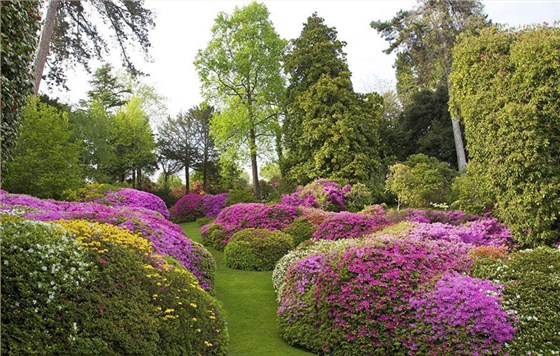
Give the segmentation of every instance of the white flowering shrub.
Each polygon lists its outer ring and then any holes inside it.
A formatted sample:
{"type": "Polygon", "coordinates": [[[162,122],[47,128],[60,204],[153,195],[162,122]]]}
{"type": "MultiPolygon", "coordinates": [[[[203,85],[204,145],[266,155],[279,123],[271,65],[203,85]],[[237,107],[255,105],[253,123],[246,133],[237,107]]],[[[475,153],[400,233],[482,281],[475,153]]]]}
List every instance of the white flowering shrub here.
{"type": "Polygon", "coordinates": [[[71,312],[75,303],[69,296],[74,296],[81,285],[86,283],[92,267],[87,261],[84,249],[76,245],[75,240],[63,229],[56,225],[22,219],[12,216],[0,216],[1,269],[2,273],[1,284],[2,296],[1,317],[2,327],[1,332],[2,350],[8,354],[26,354],[39,352],[47,354],[55,354],[59,345],[71,342],[78,330],[71,312]]]}

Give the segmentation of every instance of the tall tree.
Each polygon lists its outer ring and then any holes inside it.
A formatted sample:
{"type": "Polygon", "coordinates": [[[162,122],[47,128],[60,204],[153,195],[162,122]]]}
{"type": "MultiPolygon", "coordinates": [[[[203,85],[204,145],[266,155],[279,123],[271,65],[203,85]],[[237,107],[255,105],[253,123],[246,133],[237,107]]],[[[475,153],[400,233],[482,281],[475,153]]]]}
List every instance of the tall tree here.
{"type": "Polygon", "coordinates": [[[109,110],[114,108],[118,108],[126,104],[128,94],[132,93],[131,88],[127,87],[117,76],[112,73],[114,68],[109,64],[105,64],[96,70],[90,82],[91,89],[87,93],[89,100],[93,102],[94,101],[103,104],[106,110],[109,110]]]}
{"type": "Polygon", "coordinates": [[[362,182],[373,183],[379,170],[378,139],[377,133],[381,113],[382,97],[373,94],[365,95],[356,94],[353,90],[343,48],[345,43],[338,40],[336,30],[325,25],[324,20],[315,14],[308,18],[299,37],[292,41],[292,46],[286,57],[285,71],[290,76],[286,104],[288,113],[284,129],[286,140],[287,158],[284,164],[289,178],[302,185],[319,177],[341,179],[350,182],[362,182]]]}
{"type": "Polygon", "coordinates": [[[1,83],[0,87],[1,93],[0,107],[1,112],[0,129],[0,174],[2,166],[8,159],[10,150],[14,145],[21,126],[21,110],[27,103],[28,95],[32,93],[31,73],[29,69],[36,46],[38,32],[40,25],[39,3],[35,1],[0,1],[0,24],[1,38],[0,55],[1,83]]]}
{"type": "Polygon", "coordinates": [[[35,92],[38,92],[46,62],[50,68],[48,78],[59,84],[63,84],[66,78],[64,72],[65,68],[79,63],[89,72],[89,62],[93,59],[101,59],[109,53],[108,49],[116,46],[120,50],[123,64],[130,73],[137,74],[141,73],[135,66],[130,57],[131,43],[136,42],[147,57],[150,44],[148,36],[149,31],[154,25],[153,15],[151,11],[145,8],[143,0],[128,0],[106,1],[80,0],[76,1],[60,0],[49,0],[47,12],[41,36],[41,40],[34,63],[35,92]],[[104,24],[108,24],[112,33],[110,42],[95,25],[97,16],[101,18],[104,24]]]}
{"type": "MultiPolygon", "coordinates": [[[[448,79],[452,63],[452,50],[458,35],[463,32],[477,31],[489,24],[483,12],[483,6],[479,0],[419,0],[419,5],[416,9],[409,11],[399,11],[391,21],[374,21],[370,24],[389,42],[390,46],[384,51],[388,53],[397,52],[397,59],[395,63],[397,74],[397,87],[405,105],[412,93],[420,89],[436,90],[440,86],[449,87],[448,79]]],[[[461,130],[458,118],[452,117],[452,125],[459,170],[463,171],[466,167],[466,157],[461,130]]]]}
{"type": "Polygon", "coordinates": [[[198,52],[195,62],[202,85],[202,90],[205,98],[219,109],[220,113],[212,119],[212,132],[218,146],[223,148],[233,156],[243,148],[248,152],[251,161],[252,177],[255,196],[260,199],[257,161],[259,152],[268,149],[278,130],[279,104],[284,91],[284,80],[281,74],[281,61],[287,42],[280,38],[269,19],[269,12],[265,5],[254,2],[242,8],[236,8],[231,15],[220,13],[215,20],[212,30],[212,38],[207,47],[198,52]]]}
{"type": "MultiPolygon", "coordinates": [[[[335,28],[329,27],[324,23],[324,19],[314,13],[307,20],[299,37],[291,41],[289,50],[285,57],[284,71],[289,77],[289,82],[286,93],[285,107],[287,112],[283,128],[285,146],[287,150],[285,160],[280,162],[283,173],[288,173],[292,167],[311,161],[311,151],[302,148],[300,144],[303,131],[303,119],[305,112],[301,106],[301,96],[325,74],[333,78],[337,77],[340,73],[349,71],[346,61],[346,55],[343,49],[346,43],[337,39],[337,32],[335,28]]],[[[292,173],[292,178],[300,184],[304,184],[308,178],[297,177],[292,173]]]]}
{"type": "Polygon", "coordinates": [[[215,146],[214,140],[211,134],[211,129],[210,124],[211,120],[216,113],[214,107],[207,105],[203,105],[199,106],[195,106],[188,111],[188,115],[192,118],[194,124],[194,128],[198,151],[198,162],[194,165],[195,170],[199,172],[202,177],[203,187],[203,191],[208,191],[209,185],[209,178],[217,169],[217,164],[219,153],[215,146]]]}
{"type": "Polygon", "coordinates": [[[22,111],[22,129],[14,149],[14,159],[6,164],[4,175],[6,189],[14,193],[25,193],[44,198],[59,198],[63,190],[77,188],[83,184],[82,168],[79,163],[79,159],[82,148],[80,143],[73,140],[67,113],[33,99],[22,111]]]}

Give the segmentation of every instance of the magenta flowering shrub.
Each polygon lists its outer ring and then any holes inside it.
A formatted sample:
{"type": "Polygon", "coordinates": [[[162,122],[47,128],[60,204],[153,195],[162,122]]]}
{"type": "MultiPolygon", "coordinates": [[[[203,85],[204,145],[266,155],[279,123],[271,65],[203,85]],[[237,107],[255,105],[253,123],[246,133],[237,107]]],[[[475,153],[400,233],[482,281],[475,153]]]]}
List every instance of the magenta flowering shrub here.
{"type": "Polygon", "coordinates": [[[446,274],[435,284],[435,288],[428,293],[411,298],[410,306],[414,313],[414,323],[410,324],[411,338],[408,345],[411,352],[426,355],[468,355],[503,354],[503,345],[513,339],[515,333],[513,317],[507,314],[502,307],[502,286],[492,282],[455,274],[446,274]]]}
{"type": "Polygon", "coordinates": [[[210,194],[203,195],[203,211],[205,217],[216,217],[223,208],[225,208],[227,199],[228,199],[229,195],[228,193],[223,193],[214,195],[210,194]]]}
{"type": "Polygon", "coordinates": [[[340,211],[345,209],[345,195],[353,188],[349,185],[342,187],[337,183],[329,181],[325,179],[319,179],[303,187],[298,187],[294,193],[290,195],[283,195],[280,203],[286,205],[307,207],[314,208],[318,208],[330,211],[340,211]]]}
{"type": "Polygon", "coordinates": [[[204,216],[203,207],[203,196],[199,194],[194,193],[190,193],[185,195],[180,199],[177,202],[171,209],[171,217],[173,221],[180,222],[187,222],[194,221],[199,218],[204,216]]]}
{"type": "Polygon", "coordinates": [[[466,244],[416,239],[407,239],[388,236],[378,236],[359,240],[342,248],[320,253],[313,253],[296,261],[287,268],[278,311],[280,333],[289,343],[303,347],[315,353],[331,353],[336,355],[397,354],[406,353],[407,329],[414,315],[409,308],[409,300],[417,295],[423,286],[432,281],[439,275],[452,271],[461,273],[469,270],[471,261],[467,254],[468,248],[466,244]]]}
{"type": "Polygon", "coordinates": [[[152,210],[140,207],[111,207],[106,205],[93,203],[45,201],[30,196],[6,193],[1,195],[0,211],[17,212],[21,210],[19,214],[28,219],[44,221],[67,220],[79,219],[109,224],[125,228],[151,241],[156,253],[168,255],[173,257],[199,280],[201,287],[209,291],[213,288],[216,266],[212,256],[202,245],[191,240],[187,236],[179,226],[164,218],[158,213],[152,210]]]}
{"type": "Polygon", "coordinates": [[[295,207],[281,204],[276,204],[263,207],[254,214],[247,215],[245,219],[242,223],[243,228],[255,228],[273,230],[283,230],[286,228],[300,215],[298,211],[295,207]]]}
{"type": "Polygon", "coordinates": [[[389,221],[382,216],[380,217],[375,217],[367,215],[344,212],[340,212],[332,215],[328,217],[318,226],[316,231],[313,234],[313,238],[319,240],[335,240],[361,237],[373,232],[378,231],[389,225],[389,221]]]}
{"type": "Polygon", "coordinates": [[[388,214],[389,219],[394,222],[408,221],[424,223],[444,223],[454,225],[458,225],[473,221],[480,219],[479,216],[468,214],[462,211],[442,211],[428,210],[406,209],[399,211],[393,211],[388,214]]]}
{"type": "Polygon", "coordinates": [[[159,197],[151,193],[129,188],[122,188],[117,191],[113,191],[111,190],[106,192],[103,198],[94,200],[96,202],[115,207],[140,207],[159,212],[164,218],[169,218],[170,214],[164,201],[159,197]]]}
{"type": "Polygon", "coordinates": [[[214,223],[220,224],[229,229],[241,230],[243,227],[244,221],[250,216],[255,214],[266,207],[261,203],[238,203],[225,208],[218,214],[214,223]]]}

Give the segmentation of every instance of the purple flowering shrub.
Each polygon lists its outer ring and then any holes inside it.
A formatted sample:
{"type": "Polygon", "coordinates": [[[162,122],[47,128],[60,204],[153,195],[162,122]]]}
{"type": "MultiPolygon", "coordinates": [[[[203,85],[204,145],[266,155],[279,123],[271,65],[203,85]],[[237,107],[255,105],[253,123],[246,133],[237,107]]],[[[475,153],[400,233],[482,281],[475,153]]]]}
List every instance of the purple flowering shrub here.
{"type": "Polygon", "coordinates": [[[189,239],[179,226],[164,218],[158,213],[152,210],[140,207],[111,207],[103,204],[74,202],[61,202],[49,200],[43,200],[24,195],[6,193],[1,195],[0,210],[19,214],[28,219],[44,221],[67,220],[79,219],[109,224],[125,228],[131,232],[136,233],[152,242],[155,252],[173,257],[199,280],[201,287],[209,291],[213,288],[216,265],[214,259],[202,245],[189,239]]]}
{"type": "Polygon", "coordinates": [[[410,301],[410,306],[414,314],[414,321],[410,326],[410,339],[407,343],[411,353],[427,355],[440,355],[444,354],[465,355],[502,354],[504,344],[512,340],[515,333],[513,317],[505,312],[502,306],[502,286],[492,282],[456,274],[447,274],[438,280],[433,289],[427,293],[412,297],[410,301]]]}
{"type": "Polygon", "coordinates": [[[238,203],[225,208],[218,214],[214,223],[220,224],[229,229],[241,230],[243,227],[244,221],[250,216],[254,215],[265,208],[265,205],[261,203],[238,203]]]}
{"type": "Polygon", "coordinates": [[[328,217],[318,226],[316,231],[313,234],[313,238],[319,240],[323,239],[328,240],[335,240],[361,237],[373,232],[381,230],[389,224],[388,220],[381,218],[361,214],[357,214],[346,212],[340,212],[332,215],[328,217]]]}
{"type": "Polygon", "coordinates": [[[425,223],[444,223],[454,225],[458,225],[478,220],[480,217],[475,215],[467,214],[462,211],[441,211],[431,210],[406,209],[398,211],[392,211],[387,214],[388,219],[396,223],[403,221],[407,221],[425,223]]]}
{"type": "Polygon", "coordinates": [[[122,188],[117,191],[107,191],[101,199],[97,199],[93,202],[96,202],[115,207],[140,207],[152,210],[160,213],[165,218],[169,218],[170,214],[164,201],[159,197],[151,193],[129,188],[122,188]]]}
{"type": "Polygon", "coordinates": [[[467,254],[468,248],[467,244],[387,236],[377,236],[363,239],[342,248],[320,253],[313,253],[294,262],[287,268],[278,311],[280,333],[290,344],[297,345],[316,353],[331,353],[337,355],[362,354],[406,354],[405,343],[408,337],[405,331],[414,315],[409,308],[409,300],[419,294],[422,286],[434,280],[437,276],[447,272],[468,272],[471,262],[467,254]]]}
{"type": "Polygon", "coordinates": [[[253,214],[247,215],[242,224],[242,228],[259,228],[271,230],[282,230],[286,228],[300,215],[298,211],[295,207],[281,204],[267,205],[253,214]]]}
{"type": "Polygon", "coordinates": [[[177,222],[191,222],[203,217],[216,217],[225,206],[225,203],[228,197],[227,193],[214,195],[208,194],[203,195],[195,193],[190,193],[185,195],[180,199],[177,202],[171,209],[171,219],[177,222]]]}
{"type": "Polygon", "coordinates": [[[286,205],[318,208],[329,211],[339,211],[344,210],[345,206],[346,194],[353,188],[349,185],[342,187],[337,183],[329,181],[325,179],[319,179],[303,187],[298,187],[294,193],[289,195],[283,195],[280,203],[286,205]]]}

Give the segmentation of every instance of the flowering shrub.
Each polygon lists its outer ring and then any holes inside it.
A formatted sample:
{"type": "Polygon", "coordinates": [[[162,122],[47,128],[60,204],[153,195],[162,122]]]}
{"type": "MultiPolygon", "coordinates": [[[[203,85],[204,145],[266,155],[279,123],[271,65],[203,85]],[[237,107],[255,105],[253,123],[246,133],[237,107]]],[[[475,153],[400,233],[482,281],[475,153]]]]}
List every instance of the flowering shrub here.
{"type": "Polygon", "coordinates": [[[293,241],[290,236],[280,231],[272,231],[265,229],[258,229],[248,228],[234,234],[224,250],[224,256],[225,262],[228,267],[236,269],[264,271],[273,269],[277,261],[291,249],[293,248],[293,241]]]}
{"type": "Polygon", "coordinates": [[[315,225],[304,218],[303,217],[299,217],[292,222],[288,227],[283,230],[286,233],[291,236],[294,241],[295,247],[304,241],[312,238],[314,233],[318,229],[315,225]]]}
{"type": "Polygon", "coordinates": [[[203,207],[203,196],[199,194],[194,193],[190,193],[185,195],[180,199],[177,202],[171,209],[171,216],[173,221],[180,222],[186,222],[195,221],[196,219],[204,216],[203,207]]]}
{"type": "Polygon", "coordinates": [[[109,191],[105,193],[104,197],[96,202],[115,207],[140,207],[152,210],[160,213],[165,219],[169,218],[170,214],[164,201],[159,197],[150,193],[129,188],[122,188],[117,191],[109,191]]]}
{"type": "Polygon", "coordinates": [[[478,220],[480,217],[475,215],[467,214],[461,211],[441,211],[429,210],[407,209],[403,209],[405,210],[393,211],[387,214],[388,219],[396,223],[403,221],[407,221],[425,223],[436,223],[436,222],[454,225],[458,225],[478,220]]]}
{"type": "Polygon", "coordinates": [[[265,205],[261,203],[239,203],[225,208],[219,213],[214,222],[220,224],[229,229],[235,230],[239,230],[243,228],[244,221],[250,216],[254,215],[260,210],[264,209],[265,205]]]}
{"type": "Polygon", "coordinates": [[[294,193],[290,195],[282,195],[280,204],[295,206],[299,206],[317,208],[330,211],[342,211],[345,207],[346,194],[351,191],[352,188],[349,184],[341,188],[338,183],[332,182],[325,179],[319,179],[303,187],[298,187],[294,193]]]}
{"type": "Polygon", "coordinates": [[[540,247],[532,250],[526,250],[511,254],[509,259],[505,260],[500,259],[492,260],[488,258],[475,260],[472,270],[472,275],[479,278],[488,278],[504,284],[503,296],[505,309],[513,310],[518,321],[516,334],[512,341],[507,344],[506,350],[512,355],[556,355],[560,349],[560,311],[558,299],[560,292],[560,249],[547,247],[540,247]]]}
{"type": "Polygon", "coordinates": [[[468,246],[460,243],[399,238],[387,236],[378,236],[360,240],[342,248],[324,252],[314,253],[296,260],[290,265],[284,278],[284,286],[278,311],[280,333],[289,343],[301,346],[315,353],[330,353],[339,355],[362,354],[403,354],[407,351],[404,344],[408,336],[403,332],[412,319],[413,314],[408,308],[408,301],[416,295],[423,285],[433,280],[439,275],[448,271],[467,272],[471,261],[467,256],[468,246]]]}
{"type": "Polygon", "coordinates": [[[266,206],[252,214],[248,215],[241,224],[243,228],[259,228],[271,230],[283,230],[298,217],[299,213],[295,207],[279,204],[272,205],[266,206]]]}
{"type": "Polygon", "coordinates": [[[410,306],[414,312],[414,323],[410,325],[411,330],[410,351],[414,353],[432,355],[440,355],[444,354],[463,355],[498,354],[502,353],[504,344],[511,340],[515,332],[513,325],[513,318],[504,311],[501,305],[501,286],[491,282],[466,276],[454,274],[445,274],[435,285],[433,290],[425,294],[411,298],[410,306]]]}
{"type": "Polygon", "coordinates": [[[219,213],[226,205],[226,201],[229,195],[228,193],[223,193],[215,195],[207,194],[203,196],[203,211],[205,217],[216,217],[219,213]]]}
{"type": "Polygon", "coordinates": [[[130,231],[138,234],[152,242],[155,252],[173,257],[199,279],[202,288],[210,291],[213,287],[216,266],[212,256],[199,244],[190,240],[179,226],[162,217],[154,211],[138,207],[138,208],[111,207],[99,204],[91,203],[45,201],[25,195],[2,193],[1,198],[0,210],[7,211],[14,211],[24,207],[21,214],[28,219],[47,221],[81,219],[96,222],[100,222],[126,228],[130,231]]]}
{"type": "Polygon", "coordinates": [[[313,235],[313,239],[318,239],[335,240],[360,237],[373,232],[383,229],[388,223],[385,219],[365,215],[346,212],[342,212],[328,217],[319,225],[313,235]]]}

